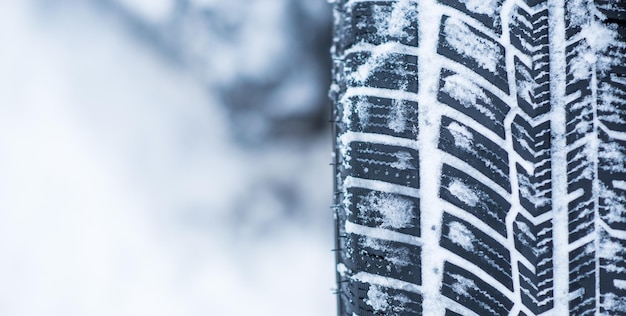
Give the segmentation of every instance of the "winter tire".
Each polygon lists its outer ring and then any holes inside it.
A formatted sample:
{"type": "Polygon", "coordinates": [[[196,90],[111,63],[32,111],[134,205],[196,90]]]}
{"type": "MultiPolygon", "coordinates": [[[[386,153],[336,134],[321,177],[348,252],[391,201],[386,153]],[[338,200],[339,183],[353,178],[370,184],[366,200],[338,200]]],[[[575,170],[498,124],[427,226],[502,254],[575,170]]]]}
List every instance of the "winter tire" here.
{"type": "Polygon", "coordinates": [[[330,94],[334,102],[335,156],[335,204],[337,247],[338,310],[340,316],[397,315],[626,315],[626,2],[618,0],[399,0],[395,1],[339,0],[335,2],[334,76],[330,94]]]}

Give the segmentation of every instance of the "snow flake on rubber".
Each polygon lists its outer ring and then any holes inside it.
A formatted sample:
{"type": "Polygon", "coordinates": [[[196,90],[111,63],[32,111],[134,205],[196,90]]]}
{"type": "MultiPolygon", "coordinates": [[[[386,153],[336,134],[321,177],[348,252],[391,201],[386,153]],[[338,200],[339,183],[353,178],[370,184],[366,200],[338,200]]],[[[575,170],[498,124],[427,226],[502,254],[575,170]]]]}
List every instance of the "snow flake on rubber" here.
{"type": "Polygon", "coordinates": [[[358,203],[356,204],[359,211],[359,217],[366,218],[373,216],[377,217],[381,224],[380,225],[381,228],[392,228],[396,229],[403,228],[412,227],[415,216],[414,213],[414,205],[412,201],[397,195],[387,193],[371,192],[358,203]],[[379,214],[378,216],[374,214],[379,214]]]}

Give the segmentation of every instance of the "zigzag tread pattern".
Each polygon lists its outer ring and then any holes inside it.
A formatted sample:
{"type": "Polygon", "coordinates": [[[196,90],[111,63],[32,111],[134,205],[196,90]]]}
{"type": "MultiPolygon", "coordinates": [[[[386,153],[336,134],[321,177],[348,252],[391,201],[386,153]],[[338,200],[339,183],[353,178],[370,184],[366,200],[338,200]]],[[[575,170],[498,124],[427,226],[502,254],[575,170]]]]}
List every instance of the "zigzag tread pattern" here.
{"type": "Polygon", "coordinates": [[[578,273],[570,273],[569,288],[571,298],[569,304],[570,310],[575,314],[617,315],[626,313],[626,290],[620,286],[626,278],[626,254],[623,249],[626,242],[626,192],[619,187],[626,177],[626,142],[623,136],[626,129],[626,87],[621,80],[626,72],[626,21],[623,13],[626,8],[624,4],[611,6],[608,1],[583,1],[583,10],[570,4],[566,6],[567,46],[566,50],[567,72],[567,108],[566,118],[568,153],[568,191],[574,195],[569,204],[569,218],[570,242],[576,245],[570,252],[570,270],[578,273]],[[611,42],[601,47],[594,46],[592,41],[579,35],[588,25],[605,25],[610,31],[611,42]],[[596,52],[597,62],[585,61],[583,56],[591,50],[596,52]],[[592,12],[582,18],[581,11],[592,12]]]}

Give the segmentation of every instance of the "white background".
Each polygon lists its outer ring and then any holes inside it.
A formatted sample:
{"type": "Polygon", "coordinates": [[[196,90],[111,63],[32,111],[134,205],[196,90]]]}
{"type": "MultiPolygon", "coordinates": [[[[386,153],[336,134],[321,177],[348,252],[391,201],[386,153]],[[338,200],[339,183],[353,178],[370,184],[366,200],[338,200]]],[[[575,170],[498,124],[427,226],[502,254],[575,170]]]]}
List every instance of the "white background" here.
{"type": "MultiPolygon", "coordinates": [[[[273,142],[251,149],[232,141],[224,107],[205,85],[188,71],[169,62],[140,42],[112,16],[90,4],[48,6],[26,1],[0,1],[0,315],[333,315],[335,310],[334,283],[333,233],[330,209],[331,198],[330,135],[322,135],[301,143],[273,142]],[[277,193],[276,185],[296,192],[296,202],[286,203],[277,193]],[[308,214],[320,212],[320,217],[288,218],[295,207],[308,214]]],[[[157,21],[167,8],[157,7],[147,18],[157,21]]]]}

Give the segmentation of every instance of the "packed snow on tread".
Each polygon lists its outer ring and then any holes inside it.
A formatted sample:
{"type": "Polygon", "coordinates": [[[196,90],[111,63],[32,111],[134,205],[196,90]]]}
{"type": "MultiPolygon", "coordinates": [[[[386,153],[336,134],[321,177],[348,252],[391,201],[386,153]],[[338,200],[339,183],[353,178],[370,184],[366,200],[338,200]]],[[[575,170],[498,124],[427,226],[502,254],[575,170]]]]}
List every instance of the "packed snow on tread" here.
{"type": "Polygon", "coordinates": [[[443,32],[446,34],[446,41],[454,50],[463,55],[474,59],[478,62],[479,66],[495,74],[497,63],[502,59],[500,49],[495,43],[478,36],[475,32],[471,30],[469,26],[463,22],[455,18],[448,18],[445,23],[443,32]]]}
{"type": "Polygon", "coordinates": [[[415,5],[416,1],[414,0],[399,0],[393,7],[384,9],[381,7],[376,7],[374,16],[373,17],[375,25],[382,35],[399,38],[404,38],[409,41],[416,35],[407,33],[405,29],[409,26],[416,17],[415,5]]]}
{"type": "Polygon", "coordinates": [[[413,212],[414,206],[411,201],[396,195],[385,193],[378,193],[372,192],[363,200],[356,205],[360,212],[359,216],[363,218],[378,217],[374,214],[379,214],[380,227],[385,228],[393,228],[395,229],[409,227],[413,226],[414,214],[413,212]]]}
{"type": "Polygon", "coordinates": [[[392,130],[396,132],[402,132],[406,130],[407,126],[407,119],[405,115],[407,105],[402,101],[394,100],[393,106],[394,104],[393,110],[390,114],[390,117],[388,121],[388,127],[392,130]]]}
{"type": "Polygon", "coordinates": [[[461,75],[452,75],[444,79],[445,81],[442,91],[447,93],[466,107],[474,107],[491,119],[495,121],[495,116],[493,112],[484,106],[478,103],[479,100],[488,105],[491,105],[491,100],[483,91],[480,87],[461,75]]]}
{"type": "Polygon", "coordinates": [[[455,179],[449,184],[448,189],[450,193],[456,197],[461,201],[470,206],[474,206],[478,205],[481,200],[479,196],[476,191],[468,186],[464,183],[460,181],[455,179]]]}
{"type": "Polygon", "coordinates": [[[492,15],[498,10],[499,6],[498,0],[460,0],[460,2],[464,4],[469,11],[481,14],[492,15]]]}
{"type": "Polygon", "coordinates": [[[379,286],[374,285],[370,287],[367,293],[367,299],[366,303],[373,307],[377,311],[386,311],[389,307],[389,295],[381,290],[379,286]]]}
{"type": "Polygon", "coordinates": [[[473,243],[476,237],[468,230],[466,226],[458,222],[451,222],[449,225],[449,229],[448,238],[454,243],[459,245],[469,251],[475,250],[473,243]]]}
{"type": "Polygon", "coordinates": [[[462,126],[455,122],[454,122],[448,126],[448,129],[454,138],[454,142],[457,147],[460,147],[468,150],[472,150],[473,140],[473,134],[464,126],[462,126]]]}

